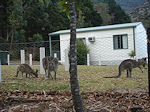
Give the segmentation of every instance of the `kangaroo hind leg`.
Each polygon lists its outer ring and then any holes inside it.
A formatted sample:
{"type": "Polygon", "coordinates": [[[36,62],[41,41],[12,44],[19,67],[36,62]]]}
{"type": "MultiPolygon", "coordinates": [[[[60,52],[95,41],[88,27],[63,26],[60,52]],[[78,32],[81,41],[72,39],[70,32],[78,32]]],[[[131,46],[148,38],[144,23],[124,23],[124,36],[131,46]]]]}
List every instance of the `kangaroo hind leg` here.
{"type": "Polygon", "coordinates": [[[15,77],[18,77],[19,71],[18,69],[15,77]]]}
{"type": "Polygon", "coordinates": [[[127,70],[127,78],[131,77],[130,76],[129,70],[127,70]]]}

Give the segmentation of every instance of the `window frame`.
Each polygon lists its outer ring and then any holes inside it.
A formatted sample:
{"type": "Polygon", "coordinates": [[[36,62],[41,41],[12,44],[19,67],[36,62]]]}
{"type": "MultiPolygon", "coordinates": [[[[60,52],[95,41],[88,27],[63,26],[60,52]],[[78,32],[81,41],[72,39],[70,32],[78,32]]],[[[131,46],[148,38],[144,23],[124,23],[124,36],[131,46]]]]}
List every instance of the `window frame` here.
{"type": "MultiPolygon", "coordinates": [[[[118,35],[113,35],[113,48],[114,50],[128,49],[128,34],[118,34],[118,35]],[[120,46],[122,46],[122,47],[119,48],[119,47],[118,48],[115,48],[115,38],[119,38],[119,39],[116,40],[120,40],[121,43],[120,46]],[[127,48],[123,48],[123,36],[126,36],[127,37],[127,48]],[[121,36],[121,38],[119,38],[121,36]],[[115,36],[118,36],[118,37],[115,36]]],[[[119,44],[118,44],[119,45],[119,44]]]]}

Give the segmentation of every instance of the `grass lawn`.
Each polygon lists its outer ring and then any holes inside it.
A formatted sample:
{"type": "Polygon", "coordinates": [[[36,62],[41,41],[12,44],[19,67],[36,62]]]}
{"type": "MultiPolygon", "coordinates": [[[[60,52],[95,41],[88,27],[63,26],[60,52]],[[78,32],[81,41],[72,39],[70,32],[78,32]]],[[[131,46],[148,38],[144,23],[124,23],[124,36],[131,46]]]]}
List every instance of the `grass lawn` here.
{"type": "MultiPolygon", "coordinates": [[[[132,76],[134,76],[137,78],[126,78],[126,72],[123,72],[121,78],[103,78],[104,76],[108,76],[117,75],[118,73],[118,66],[78,66],[78,76],[80,88],[81,91],[103,91],[113,89],[128,89],[139,88],[146,89],[147,91],[148,85],[148,78],[147,69],[143,69],[144,73],[140,73],[142,72],[138,69],[139,68],[133,69],[132,76]]],[[[45,80],[44,76],[40,74],[39,77],[40,78],[25,78],[25,73],[23,79],[21,79],[21,73],[20,73],[18,78],[15,77],[16,73],[17,66],[16,65],[12,65],[6,66],[8,65],[3,65],[2,68],[2,82],[4,82],[0,84],[0,90],[39,90],[58,91],[70,91],[70,84],[69,79],[70,81],[69,72],[65,72],[64,66],[60,65],[59,64],[57,75],[57,80],[45,80]]],[[[36,65],[35,67],[35,65],[31,67],[34,69],[40,69],[40,66],[36,65]]],[[[52,71],[52,77],[54,73],[52,71]]]]}

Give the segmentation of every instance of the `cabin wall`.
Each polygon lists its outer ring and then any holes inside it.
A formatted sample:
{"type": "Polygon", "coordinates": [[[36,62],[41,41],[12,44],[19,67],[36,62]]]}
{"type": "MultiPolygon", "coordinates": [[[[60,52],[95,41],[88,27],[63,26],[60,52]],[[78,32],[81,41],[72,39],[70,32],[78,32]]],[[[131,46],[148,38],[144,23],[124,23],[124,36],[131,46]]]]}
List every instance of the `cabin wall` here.
{"type": "MultiPolygon", "coordinates": [[[[130,59],[129,54],[133,49],[134,51],[134,45],[133,32],[133,28],[124,28],[122,29],[103,30],[99,31],[83,32],[77,33],[77,39],[80,38],[85,38],[85,42],[88,47],[89,47],[90,51],[90,64],[93,65],[116,65],[120,64],[121,61],[125,59],[130,59]],[[113,35],[121,35],[123,34],[127,34],[128,36],[128,49],[119,49],[115,50],[113,47],[113,35]],[[95,37],[95,42],[91,42],[87,39],[90,37],[95,37]]],[[[70,34],[61,34],[60,36],[60,40],[61,58],[61,62],[64,63],[65,61],[65,50],[68,49],[69,49],[70,41],[70,34]]]]}
{"type": "Polygon", "coordinates": [[[136,58],[139,59],[149,56],[147,54],[147,36],[146,31],[143,25],[141,24],[139,25],[135,28],[135,33],[136,37],[135,35],[136,45],[136,58]]]}

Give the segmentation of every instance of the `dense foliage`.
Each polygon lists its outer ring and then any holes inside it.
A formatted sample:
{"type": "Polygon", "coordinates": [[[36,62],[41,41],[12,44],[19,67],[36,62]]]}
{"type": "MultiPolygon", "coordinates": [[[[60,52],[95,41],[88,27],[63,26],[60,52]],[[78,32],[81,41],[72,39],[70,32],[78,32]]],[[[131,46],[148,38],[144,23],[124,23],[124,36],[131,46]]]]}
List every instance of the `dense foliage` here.
{"type": "MultiPolygon", "coordinates": [[[[13,0],[1,0],[0,5],[0,14],[1,12],[0,19],[0,42],[27,42],[35,40],[35,36],[36,35],[38,34],[42,36],[42,40],[47,40],[48,38],[48,33],[51,32],[56,31],[61,29],[65,29],[69,28],[69,21],[65,14],[61,13],[58,8],[57,5],[58,0],[13,0]]],[[[40,37],[38,36],[36,36],[36,37],[40,37]]]]}
{"type": "Polygon", "coordinates": [[[81,9],[81,11],[84,13],[82,14],[84,17],[84,23],[85,21],[84,26],[100,26],[101,25],[103,21],[101,16],[93,7],[94,5],[92,1],[90,0],[83,0],[81,6],[82,4],[81,9]]]}
{"type": "MultiPolygon", "coordinates": [[[[61,7],[58,7],[58,2],[59,4],[60,0],[1,0],[0,3],[0,43],[8,42],[32,42],[39,41],[48,40],[48,33],[64,29],[69,29],[69,19],[66,14],[61,11],[61,7]]],[[[80,0],[76,0],[78,4],[77,5],[77,27],[83,27],[98,26],[102,25],[103,21],[103,20],[100,14],[94,9],[94,5],[93,0],[82,0],[82,3],[80,0]]],[[[102,0],[108,3],[110,8],[110,13],[116,17],[112,20],[112,24],[119,23],[129,22],[130,21],[128,17],[121,8],[117,5],[116,4],[114,0],[102,0]]],[[[67,10],[62,9],[65,11],[67,10]]],[[[62,0],[65,1],[67,0],[62,0]]]]}
{"type": "MultiPolygon", "coordinates": [[[[99,26],[101,25],[103,21],[100,14],[94,9],[94,5],[93,0],[75,0],[76,9],[77,15],[77,28],[84,27],[95,26],[99,26]]],[[[58,5],[60,8],[62,12],[66,13],[66,14],[69,18],[69,4],[68,0],[63,0],[59,2],[58,5]]]]}
{"type": "Polygon", "coordinates": [[[111,22],[111,24],[118,24],[131,22],[130,18],[125,12],[122,8],[121,10],[121,7],[118,5],[117,4],[115,1],[116,0],[100,0],[100,1],[108,4],[109,8],[109,14],[114,16],[114,17],[111,22]]]}

